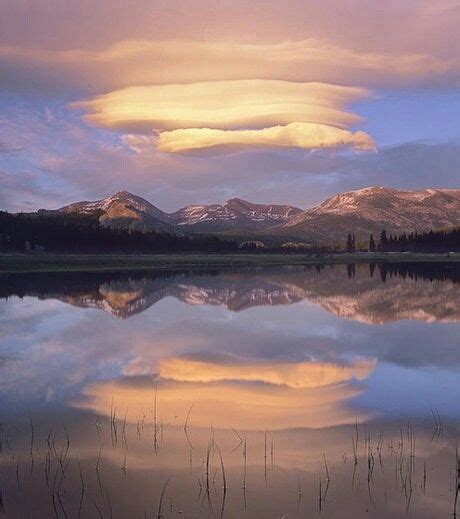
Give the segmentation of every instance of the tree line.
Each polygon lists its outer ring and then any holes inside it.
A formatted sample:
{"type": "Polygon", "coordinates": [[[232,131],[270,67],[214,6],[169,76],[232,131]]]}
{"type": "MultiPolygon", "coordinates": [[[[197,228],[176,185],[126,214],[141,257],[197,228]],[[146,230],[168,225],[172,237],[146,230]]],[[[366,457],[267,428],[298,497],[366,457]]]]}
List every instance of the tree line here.
{"type": "Polygon", "coordinates": [[[29,214],[25,213],[13,214],[0,211],[0,251],[10,252],[103,253],[113,252],[128,253],[202,252],[229,252],[237,250],[237,242],[224,240],[214,237],[198,237],[179,236],[165,233],[140,231],[127,229],[114,229],[106,227],[100,225],[97,217],[81,215],[71,215],[29,214]]]}
{"type": "Polygon", "coordinates": [[[420,233],[414,232],[397,235],[387,234],[386,230],[382,230],[377,240],[371,233],[367,244],[356,244],[355,236],[351,233],[348,234],[345,248],[347,252],[354,252],[357,250],[366,250],[370,252],[431,252],[435,253],[456,252],[460,252],[460,227],[447,230],[431,231],[420,233]]]}
{"type": "MultiPolygon", "coordinates": [[[[126,253],[206,252],[235,252],[239,250],[237,242],[210,236],[182,236],[165,233],[127,229],[115,229],[101,226],[96,216],[68,214],[28,213],[13,214],[0,211],[0,252],[25,252],[126,253]]],[[[451,230],[404,233],[397,235],[388,234],[383,229],[377,239],[371,234],[367,243],[357,242],[353,233],[348,234],[345,249],[348,253],[358,250],[366,250],[372,252],[436,252],[443,253],[453,251],[460,251],[460,227],[451,230]]],[[[307,249],[311,253],[321,253],[332,252],[335,248],[324,246],[312,246],[307,249]]],[[[289,248],[272,246],[264,249],[264,252],[277,252],[282,253],[295,252],[289,248]]],[[[299,252],[308,252],[302,248],[299,252]]]]}

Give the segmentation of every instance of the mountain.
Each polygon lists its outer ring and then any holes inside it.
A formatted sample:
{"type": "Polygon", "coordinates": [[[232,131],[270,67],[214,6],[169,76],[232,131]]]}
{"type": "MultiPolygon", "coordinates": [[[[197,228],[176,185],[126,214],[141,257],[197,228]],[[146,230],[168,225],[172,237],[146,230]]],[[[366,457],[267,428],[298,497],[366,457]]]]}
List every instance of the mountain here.
{"type": "Polygon", "coordinates": [[[289,221],[292,217],[304,213],[301,209],[287,205],[257,204],[236,198],[228,200],[225,204],[201,205],[195,205],[187,206],[170,215],[177,224],[193,232],[218,232],[230,230],[247,231],[263,230],[289,221]]]}
{"type": "Polygon", "coordinates": [[[263,230],[288,221],[290,217],[301,214],[303,210],[288,205],[256,204],[236,198],[229,200],[223,204],[201,205],[190,205],[170,214],[164,212],[143,198],[125,191],[120,191],[106,198],[95,201],[86,201],[74,203],[53,211],[40,210],[46,212],[89,215],[97,216],[101,225],[116,228],[130,228],[138,230],[148,230],[168,232],[176,234],[181,234],[189,232],[218,233],[228,231],[248,232],[263,230]]]}
{"type": "Polygon", "coordinates": [[[436,230],[454,227],[460,225],[460,189],[428,189],[416,191],[405,191],[381,187],[369,187],[363,189],[347,192],[333,196],[317,206],[291,218],[274,232],[279,236],[286,236],[313,242],[325,242],[342,241],[348,232],[354,233],[358,239],[368,239],[370,232],[377,236],[382,229],[394,234],[403,232],[436,230]]]}
{"type": "Polygon", "coordinates": [[[86,201],[74,203],[61,208],[53,212],[72,214],[79,214],[91,216],[97,216],[101,225],[113,228],[129,228],[142,231],[151,230],[162,232],[178,233],[173,220],[167,213],[162,211],[143,198],[125,191],[120,191],[106,198],[92,202],[86,201]]]}
{"type": "Polygon", "coordinates": [[[186,232],[216,233],[242,238],[255,238],[269,243],[298,242],[331,244],[344,242],[346,235],[353,232],[358,240],[367,240],[372,232],[376,238],[383,229],[392,234],[415,231],[419,232],[451,228],[460,225],[460,190],[450,189],[428,189],[416,191],[406,191],[374,186],[335,195],[316,206],[304,211],[288,205],[271,205],[255,204],[238,199],[232,199],[222,205],[188,206],[169,216],[186,232]]]}
{"type": "Polygon", "coordinates": [[[78,202],[51,212],[95,215],[102,225],[114,228],[130,228],[138,230],[152,230],[184,235],[198,233],[233,237],[238,240],[254,239],[273,244],[281,244],[285,242],[299,242],[323,244],[344,243],[348,232],[354,233],[357,240],[368,240],[370,232],[377,238],[383,229],[392,234],[415,231],[419,232],[451,228],[460,225],[460,189],[428,189],[416,191],[406,191],[374,186],[335,195],[313,208],[304,210],[288,205],[258,204],[235,198],[229,200],[223,204],[201,205],[190,205],[169,214],[161,210],[142,198],[123,190],[109,197],[93,202],[78,202]]]}

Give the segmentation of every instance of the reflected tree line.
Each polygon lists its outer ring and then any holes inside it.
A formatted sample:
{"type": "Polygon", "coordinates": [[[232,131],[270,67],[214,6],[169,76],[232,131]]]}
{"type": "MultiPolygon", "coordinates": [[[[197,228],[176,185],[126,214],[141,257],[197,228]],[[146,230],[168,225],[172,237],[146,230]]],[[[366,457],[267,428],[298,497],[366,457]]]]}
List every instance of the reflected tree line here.
{"type": "MultiPolygon", "coordinates": [[[[369,270],[369,277],[374,278],[377,274],[384,284],[389,278],[399,277],[405,279],[415,280],[419,279],[431,281],[451,281],[456,283],[460,283],[460,267],[453,263],[446,262],[441,264],[431,263],[401,262],[403,263],[380,263],[372,262],[368,264],[369,270]]],[[[349,279],[355,278],[356,272],[356,265],[352,263],[346,265],[347,271],[347,275],[349,279]]]]}
{"type": "MultiPolygon", "coordinates": [[[[217,277],[226,273],[225,270],[214,269],[207,271],[175,271],[147,272],[143,271],[117,272],[49,272],[0,274],[0,298],[5,299],[13,296],[20,297],[33,296],[45,299],[57,295],[82,295],[89,292],[97,293],[100,287],[105,284],[116,283],[128,285],[133,282],[154,282],[158,284],[158,288],[179,281],[187,284],[187,279],[217,277]]],[[[368,278],[377,280],[384,284],[388,279],[399,277],[403,279],[432,281],[448,281],[460,284],[460,269],[458,264],[445,262],[439,263],[380,263],[374,262],[367,264],[368,278]]],[[[352,263],[346,266],[346,272],[341,265],[322,264],[297,267],[299,280],[308,272],[315,272],[319,274],[326,270],[336,272],[338,277],[345,276],[352,280],[357,276],[358,268],[361,277],[365,271],[366,264],[359,263],[359,267],[352,263]]],[[[245,276],[251,275],[251,269],[244,269],[239,272],[245,276]]],[[[283,268],[273,271],[282,279],[283,268]]],[[[258,274],[254,271],[255,280],[258,274]]],[[[260,283],[265,282],[262,276],[260,283]]],[[[267,278],[271,272],[267,270],[267,278]]],[[[288,271],[292,274],[292,268],[288,271]]]]}

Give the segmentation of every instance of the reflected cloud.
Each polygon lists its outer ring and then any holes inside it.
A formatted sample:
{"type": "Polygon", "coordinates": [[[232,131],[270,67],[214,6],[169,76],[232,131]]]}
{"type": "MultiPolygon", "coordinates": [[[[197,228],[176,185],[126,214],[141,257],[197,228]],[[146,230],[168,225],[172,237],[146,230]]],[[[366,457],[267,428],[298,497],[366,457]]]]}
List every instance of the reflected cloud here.
{"type": "MultiPolygon", "coordinates": [[[[357,419],[355,410],[348,406],[348,401],[362,393],[363,389],[359,383],[371,375],[377,364],[377,359],[358,359],[349,364],[340,364],[310,361],[292,362],[254,362],[249,360],[221,357],[215,360],[177,357],[169,357],[158,360],[158,378],[134,376],[92,385],[83,389],[84,398],[76,401],[73,405],[105,415],[115,406],[119,409],[129,409],[132,421],[152,410],[152,398],[156,399],[163,420],[169,424],[174,423],[179,415],[185,416],[193,406],[193,415],[189,422],[204,427],[212,425],[226,428],[235,427],[247,429],[283,429],[301,427],[316,428],[351,423],[357,419]]],[[[363,413],[359,420],[370,417],[370,413],[363,413]]]]}
{"type": "Polygon", "coordinates": [[[204,382],[202,383],[229,381],[260,382],[276,385],[282,385],[295,389],[299,389],[319,387],[342,383],[353,379],[362,380],[368,377],[376,367],[376,359],[356,361],[350,366],[318,362],[276,363],[268,362],[250,363],[235,362],[221,363],[181,358],[169,358],[160,360],[158,369],[161,378],[184,382],[204,382]]]}
{"type": "MultiPolygon", "coordinates": [[[[262,429],[314,428],[353,423],[357,418],[357,411],[347,404],[351,399],[358,396],[364,390],[356,384],[342,383],[324,387],[298,388],[281,385],[243,382],[233,383],[223,381],[206,383],[202,382],[182,382],[166,380],[159,383],[157,398],[158,414],[165,424],[181,422],[182,427],[189,409],[193,406],[189,421],[190,425],[204,427],[214,426],[221,428],[262,429]]],[[[134,422],[144,415],[151,414],[156,384],[152,379],[133,378],[106,382],[89,386],[82,391],[83,398],[75,400],[72,404],[76,407],[109,416],[112,403],[122,414],[128,408],[130,421],[134,422]]],[[[372,413],[358,412],[358,422],[370,418],[372,413]]]]}

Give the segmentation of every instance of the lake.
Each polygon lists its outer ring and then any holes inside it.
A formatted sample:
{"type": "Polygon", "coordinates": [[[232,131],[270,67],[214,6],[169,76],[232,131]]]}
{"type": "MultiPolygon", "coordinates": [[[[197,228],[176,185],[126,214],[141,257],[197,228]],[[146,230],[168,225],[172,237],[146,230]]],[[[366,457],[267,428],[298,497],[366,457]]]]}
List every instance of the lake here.
{"type": "Polygon", "coordinates": [[[0,274],[0,511],[7,517],[165,517],[287,518],[296,517],[358,518],[365,517],[453,517],[460,478],[460,467],[456,444],[460,434],[460,265],[418,263],[265,268],[202,272],[0,274]]]}

